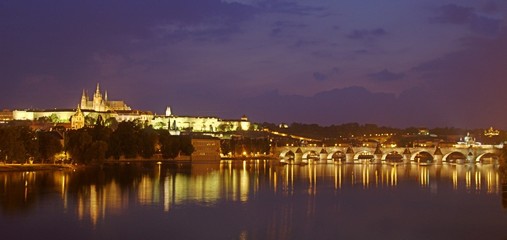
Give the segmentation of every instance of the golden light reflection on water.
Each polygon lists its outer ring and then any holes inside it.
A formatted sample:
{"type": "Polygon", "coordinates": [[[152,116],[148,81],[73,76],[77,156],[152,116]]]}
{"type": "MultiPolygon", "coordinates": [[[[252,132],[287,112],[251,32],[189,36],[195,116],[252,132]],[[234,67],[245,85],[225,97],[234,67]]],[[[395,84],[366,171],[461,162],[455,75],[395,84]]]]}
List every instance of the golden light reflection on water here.
{"type": "MultiPolygon", "coordinates": [[[[159,165],[153,167],[153,171],[140,171],[138,175],[126,182],[119,177],[112,177],[110,181],[75,184],[81,176],[65,171],[50,173],[26,172],[17,174],[3,174],[0,178],[3,194],[9,191],[11,197],[19,197],[22,203],[30,201],[39,181],[48,182],[43,178],[48,178],[53,182],[54,190],[62,201],[63,208],[75,211],[79,219],[95,225],[111,214],[120,214],[131,206],[160,206],[161,210],[170,214],[172,209],[176,206],[189,203],[209,206],[223,202],[249,202],[258,195],[270,192],[275,195],[290,196],[303,193],[309,196],[306,214],[311,217],[315,212],[315,197],[330,188],[337,192],[347,189],[354,188],[365,190],[384,188],[397,188],[403,185],[428,189],[433,193],[444,190],[454,191],[481,192],[489,194],[501,194],[501,181],[496,165],[431,165],[423,166],[415,164],[390,165],[386,164],[324,164],[294,165],[276,165],[266,160],[237,162],[224,161],[219,164],[207,165],[202,164],[183,167],[181,170],[159,165]],[[70,199],[76,199],[74,203],[70,203],[70,199]],[[12,191],[13,186],[20,186],[12,191]]],[[[272,222],[290,221],[292,209],[288,208],[283,211],[285,215],[273,215],[273,218],[282,218],[272,222]]],[[[268,229],[270,235],[284,237],[287,231],[272,228],[268,229]]]]}

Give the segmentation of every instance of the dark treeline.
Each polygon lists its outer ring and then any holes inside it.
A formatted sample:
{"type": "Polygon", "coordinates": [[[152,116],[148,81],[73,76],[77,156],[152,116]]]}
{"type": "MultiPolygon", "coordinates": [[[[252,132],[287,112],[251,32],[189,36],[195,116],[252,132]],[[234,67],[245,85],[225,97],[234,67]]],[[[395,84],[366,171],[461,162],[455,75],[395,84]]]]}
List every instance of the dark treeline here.
{"type": "Polygon", "coordinates": [[[103,163],[106,159],[135,158],[153,158],[156,154],[165,159],[173,159],[181,154],[190,155],[194,150],[189,136],[171,136],[167,130],[156,130],[149,126],[144,126],[135,122],[119,122],[115,129],[104,126],[99,120],[96,125],[75,130],[47,131],[34,131],[26,126],[14,126],[8,125],[0,126],[0,162],[15,162],[22,163],[33,161],[42,163],[54,161],[55,154],[65,151],[69,154],[73,163],[103,163]]]}
{"type": "Polygon", "coordinates": [[[389,127],[384,127],[378,126],[374,124],[367,124],[349,123],[338,125],[322,126],[315,124],[292,123],[286,128],[280,128],[276,125],[267,123],[262,123],[263,126],[273,130],[276,129],[276,130],[284,133],[302,136],[316,139],[337,138],[343,138],[365,134],[398,133],[403,130],[389,127]]]}
{"type": "Polygon", "coordinates": [[[110,158],[118,160],[121,156],[128,159],[137,158],[143,158],[148,159],[153,158],[155,154],[159,154],[164,159],[172,159],[181,154],[186,155],[190,155],[194,150],[189,136],[171,136],[167,130],[156,130],[149,126],[144,127],[136,122],[127,121],[118,123],[116,130],[98,123],[92,128],[87,127],[76,130],[67,131],[66,145],[65,149],[72,157],[75,162],[82,163],[101,163],[106,159],[110,158]]]}
{"type": "MultiPolygon", "coordinates": [[[[315,139],[342,138],[346,138],[354,136],[359,136],[365,134],[374,134],[391,133],[397,135],[418,134],[421,128],[412,127],[408,128],[397,128],[381,126],[374,124],[347,123],[338,125],[322,126],[315,124],[292,123],[286,128],[281,128],[275,124],[267,123],[263,123],[262,126],[270,129],[289,134],[298,135],[315,139]]],[[[441,136],[444,135],[464,135],[468,132],[477,136],[482,134],[485,129],[466,129],[450,127],[445,127],[443,128],[433,128],[427,129],[430,133],[441,136]]],[[[501,135],[504,135],[504,131],[501,131],[501,135]]]]}
{"type": "Polygon", "coordinates": [[[231,154],[231,156],[238,156],[246,154],[250,155],[251,154],[270,154],[270,143],[267,137],[258,138],[240,137],[233,137],[230,139],[221,139],[221,152],[226,155],[231,154]]]}
{"type": "Polygon", "coordinates": [[[5,162],[14,163],[12,162],[24,163],[30,161],[46,162],[51,160],[55,154],[62,151],[63,147],[60,139],[59,132],[33,131],[27,126],[0,126],[0,162],[5,162]]]}

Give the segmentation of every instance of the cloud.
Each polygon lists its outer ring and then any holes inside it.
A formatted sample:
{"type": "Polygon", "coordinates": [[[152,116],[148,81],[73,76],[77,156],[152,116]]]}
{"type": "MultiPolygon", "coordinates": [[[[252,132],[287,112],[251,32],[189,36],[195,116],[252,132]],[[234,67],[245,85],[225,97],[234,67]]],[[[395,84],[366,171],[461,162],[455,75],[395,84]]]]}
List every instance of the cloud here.
{"type": "Polygon", "coordinates": [[[326,81],[328,78],[329,77],[325,74],[318,72],[314,72],[313,74],[313,78],[318,81],[326,81]]]}
{"type": "Polygon", "coordinates": [[[507,118],[504,108],[503,103],[507,101],[507,96],[504,91],[507,87],[505,79],[507,75],[507,58],[507,33],[503,32],[497,38],[488,38],[470,37],[461,41],[461,50],[453,52],[420,64],[411,71],[413,75],[423,80],[428,89],[426,92],[430,95],[432,99],[437,100],[444,113],[457,124],[478,126],[484,124],[500,125],[507,128],[501,120],[507,118]]]}
{"type": "MultiPolygon", "coordinates": [[[[498,33],[501,26],[502,20],[500,19],[478,14],[475,8],[470,7],[466,7],[454,4],[448,4],[442,6],[437,10],[438,16],[430,18],[430,22],[436,23],[447,24],[465,25],[473,32],[478,34],[489,35],[494,35],[498,33]]],[[[493,7],[490,6],[489,9],[491,12],[493,7]]]]}
{"type": "Polygon", "coordinates": [[[280,36],[282,32],[289,31],[295,31],[293,30],[300,31],[298,30],[308,27],[305,24],[291,21],[276,21],[276,22],[272,24],[272,28],[269,36],[276,37],[280,36]]]}
{"type": "Polygon", "coordinates": [[[401,73],[394,73],[386,69],[383,70],[379,72],[368,74],[368,77],[373,80],[380,81],[385,81],[383,82],[390,81],[394,81],[399,80],[404,78],[405,74],[401,73]]]}
{"type": "Polygon", "coordinates": [[[365,29],[358,29],[354,30],[347,35],[347,38],[354,39],[366,39],[374,37],[379,37],[387,34],[387,32],[382,28],[378,28],[369,30],[365,29]]]}
{"type": "Polygon", "coordinates": [[[476,16],[470,24],[470,30],[473,32],[485,35],[489,35],[490,36],[494,35],[498,33],[500,29],[502,21],[500,19],[496,19],[482,16],[476,16]]]}
{"type": "Polygon", "coordinates": [[[271,12],[291,14],[298,15],[313,15],[321,12],[326,9],[319,7],[315,7],[307,5],[303,5],[295,2],[286,1],[280,0],[282,1],[264,0],[262,1],[257,1],[255,5],[259,8],[264,12],[271,12]]]}
{"type": "Polygon", "coordinates": [[[448,4],[442,6],[437,10],[439,14],[439,16],[432,18],[432,21],[440,23],[462,24],[466,24],[470,22],[474,17],[475,16],[474,12],[474,8],[470,7],[465,7],[454,4],[448,4]]]}

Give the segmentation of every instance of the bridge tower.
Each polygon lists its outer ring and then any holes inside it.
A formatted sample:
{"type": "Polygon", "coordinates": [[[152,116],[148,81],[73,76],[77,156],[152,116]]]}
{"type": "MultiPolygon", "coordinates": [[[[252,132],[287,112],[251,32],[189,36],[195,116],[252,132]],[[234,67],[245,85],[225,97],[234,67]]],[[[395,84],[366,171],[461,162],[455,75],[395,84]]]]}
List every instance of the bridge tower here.
{"type": "Polygon", "coordinates": [[[376,148],[373,155],[374,155],[374,161],[375,163],[380,164],[382,159],[382,155],[383,153],[380,148],[380,144],[377,144],[376,148]]]}
{"type": "Polygon", "coordinates": [[[409,146],[407,146],[404,151],[403,154],[403,160],[405,164],[406,164],[410,163],[411,159],[411,153],[408,147],[409,146]]]}
{"type": "Polygon", "coordinates": [[[433,158],[435,159],[433,159],[435,164],[442,164],[443,156],[442,152],[439,146],[437,144],[435,151],[433,155],[434,155],[433,158]]]}
{"type": "Polygon", "coordinates": [[[353,149],[349,146],[346,151],[346,163],[353,163],[354,161],[354,153],[353,149]]]}

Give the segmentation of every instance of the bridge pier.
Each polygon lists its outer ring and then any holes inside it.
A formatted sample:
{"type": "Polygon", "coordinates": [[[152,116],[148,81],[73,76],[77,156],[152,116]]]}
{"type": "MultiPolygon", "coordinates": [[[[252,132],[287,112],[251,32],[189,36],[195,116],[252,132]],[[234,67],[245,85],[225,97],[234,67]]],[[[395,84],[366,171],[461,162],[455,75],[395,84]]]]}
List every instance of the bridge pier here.
{"type": "Polygon", "coordinates": [[[470,151],[467,156],[467,162],[474,164],[476,163],[475,161],[475,157],[471,151],[470,151]]]}
{"type": "Polygon", "coordinates": [[[443,155],[441,150],[440,147],[437,146],[434,153],[433,160],[435,164],[441,165],[443,162],[443,155]]]}
{"type": "Polygon", "coordinates": [[[355,156],[353,149],[350,147],[348,147],[346,151],[346,163],[354,163],[354,154],[355,156]]]}
{"type": "Polygon", "coordinates": [[[323,147],[322,150],[320,152],[319,158],[319,162],[322,163],[326,164],[327,162],[327,158],[328,154],[326,150],[323,147]]]}
{"type": "Polygon", "coordinates": [[[302,157],[303,153],[301,149],[302,148],[298,148],[295,153],[294,156],[294,163],[297,164],[301,164],[302,162],[302,157]]]}
{"type": "Polygon", "coordinates": [[[403,154],[403,162],[406,164],[410,163],[411,159],[409,158],[411,158],[411,154],[403,154]]]}
{"type": "Polygon", "coordinates": [[[405,148],[405,149],[402,156],[403,156],[403,161],[405,164],[409,164],[411,160],[411,153],[409,149],[407,148],[409,147],[405,148]]]}

